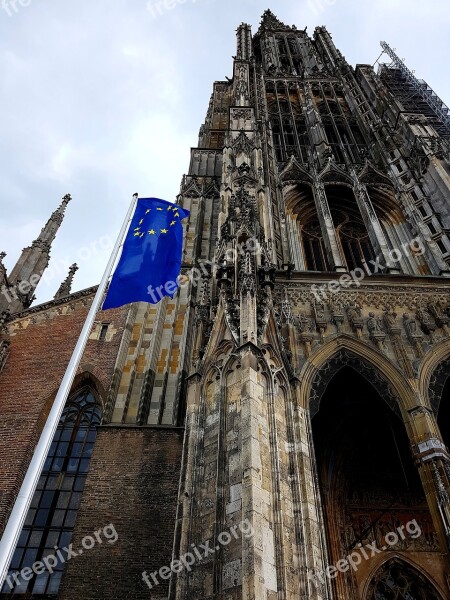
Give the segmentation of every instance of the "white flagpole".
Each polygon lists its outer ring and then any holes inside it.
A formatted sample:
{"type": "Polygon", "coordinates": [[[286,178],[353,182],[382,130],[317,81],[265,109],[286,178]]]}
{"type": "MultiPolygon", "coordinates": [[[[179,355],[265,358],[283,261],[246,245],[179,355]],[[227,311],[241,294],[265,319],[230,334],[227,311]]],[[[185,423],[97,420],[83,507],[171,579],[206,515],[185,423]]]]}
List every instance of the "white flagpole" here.
{"type": "Polygon", "coordinates": [[[37,445],[22,484],[0,542],[0,591],[7,576],[8,570],[15,549],[41,473],[67,399],[69,394],[98,311],[99,311],[108,280],[126,234],[138,199],[138,194],[134,194],[129,208],[108,263],[102,278],[76,345],[37,445]]]}

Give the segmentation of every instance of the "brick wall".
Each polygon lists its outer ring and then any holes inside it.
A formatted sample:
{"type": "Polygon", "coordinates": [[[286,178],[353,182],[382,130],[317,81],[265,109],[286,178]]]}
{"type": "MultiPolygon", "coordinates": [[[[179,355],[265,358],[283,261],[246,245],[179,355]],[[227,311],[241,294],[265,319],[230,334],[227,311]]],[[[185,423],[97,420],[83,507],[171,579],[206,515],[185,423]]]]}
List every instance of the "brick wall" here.
{"type": "Polygon", "coordinates": [[[107,542],[99,543],[67,563],[59,596],[60,600],[131,600],[167,598],[168,584],[159,586],[150,591],[142,579],[142,571],[152,572],[170,564],[175,524],[175,519],[183,437],[183,428],[159,428],[124,426],[107,426],[99,428],[98,434],[74,533],[73,544],[74,551],[82,547],[82,539],[112,523],[119,539],[113,544],[107,542]]]}
{"type": "MultiPolygon", "coordinates": [[[[92,301],[92,294],[85,296],[80,293],[70,297],[67,301],[52,303],[33,309],[9,325],[10,353],[6,364],[0,375],[0,535],[3,530],[30,460],[33,449],[37,441],[92,301]]],[[[81,363],[81,371],[92,373],[101,393],[105,396],[113,376],[115,363],[128,310],[124,308],[99,314],[99,320],[104,319],[111,323],[109,339],[102,341],[90,339],[81,363]]]]}

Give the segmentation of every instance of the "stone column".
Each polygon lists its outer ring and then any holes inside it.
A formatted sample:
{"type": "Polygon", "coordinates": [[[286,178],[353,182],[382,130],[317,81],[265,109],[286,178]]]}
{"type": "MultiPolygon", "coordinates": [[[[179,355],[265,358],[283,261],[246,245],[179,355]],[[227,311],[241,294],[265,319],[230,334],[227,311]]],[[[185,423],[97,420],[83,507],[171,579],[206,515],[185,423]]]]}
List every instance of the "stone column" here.
{"type": "Polygon", "coordinates": [[[402,272],[395,265],[390,254],[387,240],[375,211],[368,192],[366,186],[356,180],[354,191],[359,210],[363,219],[368,232],[371,243],[380,260],[387,269],[389,273],[394,273],[398,274],[402,272]]]}
{"type": "Polygon", "coordinates": [[[332,218],[331,213],[326,195],[324,184],[317,180],[313,187],[314,197],[318,216],[326,249],[328,252],[330,262],[335,271],[342,272],[346,272],[345,261],[338,243],[336,232],[332,218]]]}
{"type": "Polygon", "coordinates": [[[410,415],[413,436],[412,449],[413,454],[422,482],[434,524],[440,540],[442,551],[447,554],[450,549],[450,456],[445,445],[442,440],[434,414],[430,408],[420,405],[409,411],[410,415]]]}

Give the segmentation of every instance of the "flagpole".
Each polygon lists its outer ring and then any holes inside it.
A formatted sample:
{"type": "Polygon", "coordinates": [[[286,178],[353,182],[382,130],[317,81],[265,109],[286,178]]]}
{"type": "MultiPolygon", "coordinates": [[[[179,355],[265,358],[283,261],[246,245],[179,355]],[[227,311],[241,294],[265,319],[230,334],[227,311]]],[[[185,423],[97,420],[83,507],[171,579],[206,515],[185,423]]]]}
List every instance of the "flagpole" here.
{"type": "Polygon", "coordinates": [[[48,417],[33,455],[0,542],[0,591],[7,576],[8,570],[40,476],[69,394],[89,337],[96,315],[100,308],[108,280],[124,239],[138,199],[138,193],[133,195],[131,203],[102,278],[67,368],[48,417]]]}

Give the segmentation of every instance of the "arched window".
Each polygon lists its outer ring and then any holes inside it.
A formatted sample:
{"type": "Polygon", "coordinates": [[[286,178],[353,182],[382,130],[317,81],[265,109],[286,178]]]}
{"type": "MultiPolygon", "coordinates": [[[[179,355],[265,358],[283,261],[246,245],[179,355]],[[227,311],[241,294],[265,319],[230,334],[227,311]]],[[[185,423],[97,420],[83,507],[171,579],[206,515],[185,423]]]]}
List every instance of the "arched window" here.
{"type": "Polygon", "coordinates": [[[362,268],[364,271],[364,265],[370,265],[370,261],[375,260],[375,254],[372,248],[367,231],[362,221],[359,222],[351,220],[342,224],[337,228],[340,241],[347,265],[348,270],[352,271],[357,268],[362,268]]]}
{"type": "MultiPolygon", "coordinates": [[[[7,579],[2,588],[2,594],[14,595],[21,594],[57,594],[64,569],[64,562],[58,562],[51,574],[47,569],[39,574],[34,573],[27,581],[18,573],[27,567],[31,567],[49,555],[58,556],[56,548],[63,549],[69,547],[95,441],[98,426],[101,420],[101,410],[92,391],[88,386],[77,391],[68,399],[53,440],[16,549],[10,567],[7,579]]],[[[67,554],[63,550],[62,557],[67,554]]]]}
{"type": "Polygon", "coordinates": [[[367,600],[377,600],[380,598],[388,598],[391,600],[400,600],[412,598],[415,600],[441,600],[440,596],[428,580],[422,574],[406,563],[398,559],[392,559],[383,565],[371,582],[367,596],[367,600]]]}
{"type": "Polygon", "coordinates": [[[303,226],[302,231],[302,239],[307,269],[313,271],[329,271],[331,270],[323,240],[322,234],[319,222],[317,219],[313,219],[303,226]]]}

